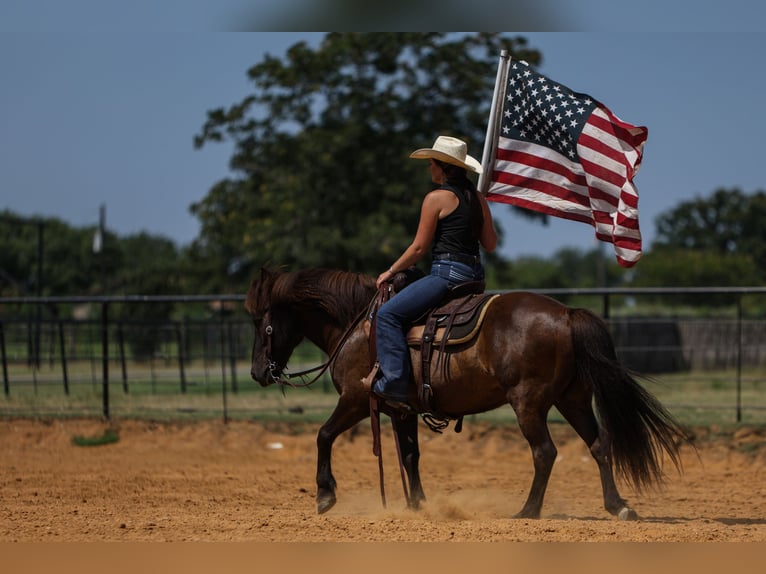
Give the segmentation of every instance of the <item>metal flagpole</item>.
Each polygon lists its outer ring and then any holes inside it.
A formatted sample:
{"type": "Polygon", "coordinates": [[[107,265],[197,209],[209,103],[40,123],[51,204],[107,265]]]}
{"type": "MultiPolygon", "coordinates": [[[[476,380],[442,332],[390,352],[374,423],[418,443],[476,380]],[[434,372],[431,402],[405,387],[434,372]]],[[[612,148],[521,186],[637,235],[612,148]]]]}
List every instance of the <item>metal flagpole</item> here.
{"type": "Polygon", "coordinates": [[[490,113],[489,117],[482,158],[482,172],[479,177],[478,185],[478,189],[483,195],[487,194],[489,183],[488,173],[495,157],[500,116],[502,111],[502,103],[505,93],[510,57],[507,50],[502,50],[500,56],[490,113]]]}

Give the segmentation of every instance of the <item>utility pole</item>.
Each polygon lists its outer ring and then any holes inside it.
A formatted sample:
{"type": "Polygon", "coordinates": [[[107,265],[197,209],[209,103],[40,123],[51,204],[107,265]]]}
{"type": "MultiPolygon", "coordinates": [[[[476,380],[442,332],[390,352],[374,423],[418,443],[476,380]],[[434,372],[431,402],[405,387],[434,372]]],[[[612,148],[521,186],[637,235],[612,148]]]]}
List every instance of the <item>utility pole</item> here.
{"type": "Polygon", "coordinates": [[[106,290],[106,274],[105,257],[102,252],[104,247],[106,224],[106,208],[105,204],[101,204],[99,210],[99,224],[93,238],[92,251],[98,256],[102,282],[101,289],[102,294],[105,294],[106,290]]]}

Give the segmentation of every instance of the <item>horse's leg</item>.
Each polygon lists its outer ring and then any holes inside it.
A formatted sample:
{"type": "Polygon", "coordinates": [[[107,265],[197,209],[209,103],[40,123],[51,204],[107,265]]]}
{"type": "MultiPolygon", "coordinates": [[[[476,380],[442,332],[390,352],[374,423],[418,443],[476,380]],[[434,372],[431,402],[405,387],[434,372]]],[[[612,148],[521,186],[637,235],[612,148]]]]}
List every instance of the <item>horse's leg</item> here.
{"type": "Polygon", "coordinates": [[[418,419],[417,415],[401,415],[393,414],[392,416],[397,417],[395,421],[394,427],[402,458],[403,465],[408,476],[410,500],[408,502],[409,507],[416,510],[419,508],[420,504],[425,498],[419,474],[419,464],[418,419]]]}
{"type": "Polygon", "coordinates": [[[556,404],[557,408],[587,445],[592,456],[598,465],[602,487],[605,507],[610,514],[617,516],[624,520],[632,520],[638,517],[634,510],[628,507],[626,501],[619,494],[614,478],[612,466],[609,459],[610,449],[609,438],[603,429],[600,429],[591,405],[591,394],[577,387],[576,381],[568,388],[563,396],[556,404]]]}
{"type": "Polygon", "coordinates": [[[367,401],[360,401],[358,396],[349,397],[345,395],[341,395],[335,408],[329,419],[321,427],[317,436],[317,447],[318,451],[316,480],[317,484],[317,510],[319,514],[325,513],[335,505],[336,501],[335,489],[336,483],[332,473],[331,464],[331,456],[333,443],[338,436],[362,420],[369,415],[369,406],[367,401]]]}
{"type": "Polygon", "coordinates": [[[544,408],[538,403],[528,397],[522,399],[520,393],[508,398],[517,415],[519,427],[529,444],[532,451],[534,468],[534,478],[526,501],[522,509],[515,517],[521,518],[539,518],[550,474],[557,455],[557,451],[549,433],[546,420],[549,407],[544,408]]]}

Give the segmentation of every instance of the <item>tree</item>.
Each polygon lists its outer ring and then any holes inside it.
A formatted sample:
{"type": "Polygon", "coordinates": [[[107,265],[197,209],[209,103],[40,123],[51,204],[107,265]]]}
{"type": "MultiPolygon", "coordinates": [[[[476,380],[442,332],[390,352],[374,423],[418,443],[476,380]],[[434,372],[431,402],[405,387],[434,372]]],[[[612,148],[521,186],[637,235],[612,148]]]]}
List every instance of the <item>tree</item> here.
{"type": "Polygon", "coordinates": [[[681,248],[713,252],[722,255],[738,254],[751,256],[758,266],[763,268],[766,263],[766,228],[763,224],[766,219],[766,192],[761,191],[748,195],[737,189],[728,190],[720,188],[707,198],[699,198],[683,203],[657,220],[657,237],[654,248],[681,248]]]}
{"type": "Polygon", "coordinates": [[[240,103],[208,112],[207,121],[194,141],[196,146],[229,139],[236,145],[230,165],[238,177],[221,181],[191,209],[201,222],[200,238],[192,245],[193,257],[222,273],[233,260],[256,266],[268,262],[290,266],[327,266],[374,273],[389,266],[415,234],[421,197],[430,184],[424,163],[406,160],[413,148],[429,146],[439,133],[465,138],[474,153],[482,149],[498,58],[501,48],[536,65],[540,53],[526,48],[526,40],[485,33],[462,35],[435,33],[329,33],[315,50],[301,42],[291,47],[283,59],[269,56],[247,72],[256,89],[240,103]]]}
{"type": "MultiPolygon", "coordinates": [[[[511,263],[512,271],[506,282],[502,283],[502,288],[521,289],[566,289],[620,286],[627,275],[614,259],[605,255],[599,247],[588,251],[572,248],[562,248],[547,259],[539,257],[523,257],[516,259],[511,263]]],[[[593,298],[589,296],[567,295],[559,294],[555,297],[565,303],[576,306],[594,302],[593,298]]]]}
{"type": "Polygon", "coordinates": [[[652,287],[751,286],[760,284],[763,279],[763,274],[750,256],[744,253],[735,253],[723,255],[712,250],[673,248],[660,246],[655,248],[642,260],[641,269],[637,265],[632,285],[638,287],[652,287]]]}
{"type": "Polygon", "coordinates": [[[173,242],[163,237],[142,233],[121,237],[107,229],[100,250],[96,253],[93,246],[95,226],[75,228],[56,218],[27,218],[4,210],[0,215],[0,241],[4,247],[0,252],[0,295],[37,295],[38,291],[44,296],[59,296],[97,294],[168,294],[184,291],[193,292],[197,286],[182,284],[181,277],[183,271],[181,255],[173,242]],[[42,270],[42,284],[38,284],[38,271],[42,270]],[[42,229],[42,246],[37,240],[42,229]],[[42,249],[42,262],[39,256],[42,249]]]}
{"type": "MultiPolygon", "coordinates": [[[[92,250],[94,228],[73,228],[57,218],[28,218],[5,211],[0,214],[0,243],[4,246],[0,253],[0,294],[9,295],[68,295],[89,293],[98,278],[98,266],[92,250]],[[40,230],[42,234],[42,244],[38,242],[40,230]],[[38,271],[43,282],[38,284],[38,271]],[[39,257],[42,248],[42,262],[39,257]]],[[[106,268],[111,274],[114,270],[113,258],[109,257],[106,261],[106,268]]],[[[107,247],[115,245],[111,238],[106,243],[107,247]]]]}
{"type": "MultiPolygon", "coordinates": [[[[766,230],[762,227],[766,216],[766,194],[760,191],[748,196],[737,189],[717,189],[709,197],[683,202],[656,220],[657,236],[651,250],[634,269],[633,285],[637,287],[650,287],[750,286],[763,284],[766,279],[766,230]]],[[[682,299],[677,297],[666,299],[675,303],[726,305],[731,303],[731,296],[689,296],[682,299]]]]}
{"type": "Polygon", "coordinates": [[[117,290],[127,294],[174,294],[181,292],[180,267],[180,257],[177,247],[171,240],[161,236],[150,235],[144,231],[121,238],[118,244],[121,269],[114,279],[112,292],[117,290]]]}

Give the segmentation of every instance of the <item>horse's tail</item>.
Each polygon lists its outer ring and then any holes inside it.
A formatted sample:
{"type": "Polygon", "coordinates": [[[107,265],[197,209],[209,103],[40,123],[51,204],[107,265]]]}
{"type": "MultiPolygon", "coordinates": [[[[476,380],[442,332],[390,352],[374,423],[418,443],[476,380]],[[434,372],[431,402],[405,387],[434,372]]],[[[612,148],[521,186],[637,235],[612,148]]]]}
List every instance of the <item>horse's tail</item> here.
{"type": "Polygon", "coordinates": [[[656,398],[639,384],[627,369],[618,362],[612,338],[605,323],[596,314],[584,309],[573,309],[571,313],[572,335],[576,367],[576,376],[593,389],[597,413],[602,427],[606,432],[611,444],[611,461],[618,473],[638,490],[643,487],[661,483],[663,478],[662,465],[664,452],[670,459],[678,471],[681,467],[680,454],[680,445],[689,440],[688,434],[656,398]]]}

